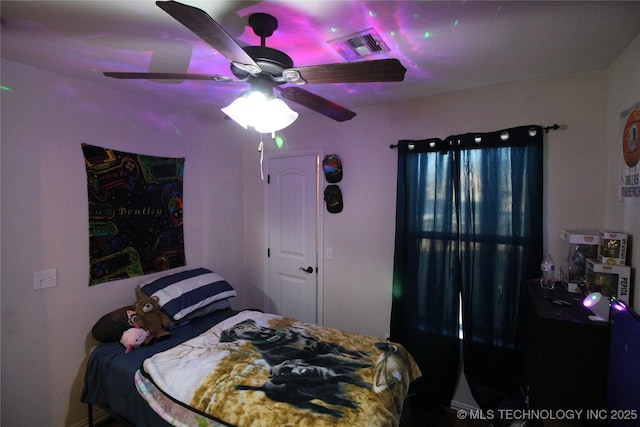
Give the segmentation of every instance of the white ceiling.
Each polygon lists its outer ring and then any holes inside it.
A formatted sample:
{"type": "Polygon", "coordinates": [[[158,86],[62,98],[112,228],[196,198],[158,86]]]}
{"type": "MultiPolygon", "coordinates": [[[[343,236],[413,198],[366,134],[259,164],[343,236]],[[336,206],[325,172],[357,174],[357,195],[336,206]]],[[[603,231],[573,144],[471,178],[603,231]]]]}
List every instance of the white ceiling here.
{"type": "MultiPolygon", "coordinates": [[[[390,49],[390,53],[374,59],[392,57],[399,59],[408,70],[404,82],[306,85],[305,89],[356,111],[364,106],[420,97],[438,93],[571,73],[606,69],[640,33],[640,1],[288,1],[248,1],[182,0],[187,4],[204,10],[241,44],[259,45],[260,41],[246,25],[248,15],[255,12],[270,13],[279,19],[279,28],[266,42],[267,46],[287,52],[297,66],[322,64],[346,61],[326,42],[368,28],[376,29],[390,49]]],[[[163,71],[230,75],[229,61],[149,0],[13,1],[1,0],[0,4],[1,18],[1,56],[6,59],[97,84],[153,98],[182,107],[189,106],[222,114],[219,110],[246,88],[247,83],[229,82],[187,81],[181,83],[161,83],[143,80],[119,80],[103,77],[102,71],[163,71]]],[[[310,112],[303,107],[291,105],[302,114],[310,112]]]]}

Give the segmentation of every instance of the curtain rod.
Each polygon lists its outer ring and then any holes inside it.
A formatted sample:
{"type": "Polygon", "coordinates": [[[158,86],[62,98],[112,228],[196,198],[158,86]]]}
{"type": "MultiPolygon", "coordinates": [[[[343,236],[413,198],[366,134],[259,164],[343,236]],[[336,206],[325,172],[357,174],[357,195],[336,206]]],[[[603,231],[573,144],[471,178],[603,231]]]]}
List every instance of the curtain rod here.
{"type": "MultiPolygon", "coordinates": [[[[542,128],[546,134],[547,133],[551,130],[557,130],[561,127],[557,124],[552,124],[554,125],[543,127],[542,128]]],[[[388,147],[391,149],[394,149],[398,147],[398,145],[396,144],[392,144],[388,147]]]]}

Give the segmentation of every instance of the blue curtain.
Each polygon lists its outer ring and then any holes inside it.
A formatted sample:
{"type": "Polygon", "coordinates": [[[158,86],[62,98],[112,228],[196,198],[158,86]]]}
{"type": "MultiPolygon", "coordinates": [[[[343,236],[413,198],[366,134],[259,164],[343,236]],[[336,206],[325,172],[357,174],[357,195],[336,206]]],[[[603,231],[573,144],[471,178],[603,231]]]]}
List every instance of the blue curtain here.
{"type": "Polygon", "coordinates": [[[519,392],[523,339],[523,287],[528,278],[537,277],[542,253],[542,152],[543,130],[538,126],[523,126],[489,133],[467,134],[438,139],[399,141],[396,232],[391,338],[400,342],[414,355],[424,374],[422,393],[429,403],[449,406],[458,381],[460,361],[459,323],[462,318],[464,370],[473,395],[482,409],[498,408],[519,392]]]}

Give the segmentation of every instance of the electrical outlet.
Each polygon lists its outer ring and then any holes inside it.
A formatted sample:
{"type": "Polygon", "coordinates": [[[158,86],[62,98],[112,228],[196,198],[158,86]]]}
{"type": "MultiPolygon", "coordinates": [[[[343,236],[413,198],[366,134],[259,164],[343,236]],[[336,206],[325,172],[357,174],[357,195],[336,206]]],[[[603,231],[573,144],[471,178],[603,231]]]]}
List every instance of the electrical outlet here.
{"type": "Polygon", "coordinates": [[[49,270],[40,271],[34,273],[34,290],[37,290],[57,286],[57,269],[51,269],[49,270]]]}

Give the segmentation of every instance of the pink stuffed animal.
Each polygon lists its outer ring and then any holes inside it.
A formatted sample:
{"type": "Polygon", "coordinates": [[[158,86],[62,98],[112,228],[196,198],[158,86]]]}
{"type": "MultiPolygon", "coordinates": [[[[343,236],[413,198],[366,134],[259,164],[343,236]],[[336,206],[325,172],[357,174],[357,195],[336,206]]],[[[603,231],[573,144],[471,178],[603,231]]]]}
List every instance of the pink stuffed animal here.
{"type": "Polygon", "coordinates": [[[149,335],[149,332],[135,325],[135,327],[129,329],[124,332],[121,337],[120,342],[125,348],[125,353],[128,354],[132,349],[141,345],[149,335]]]}

